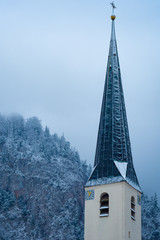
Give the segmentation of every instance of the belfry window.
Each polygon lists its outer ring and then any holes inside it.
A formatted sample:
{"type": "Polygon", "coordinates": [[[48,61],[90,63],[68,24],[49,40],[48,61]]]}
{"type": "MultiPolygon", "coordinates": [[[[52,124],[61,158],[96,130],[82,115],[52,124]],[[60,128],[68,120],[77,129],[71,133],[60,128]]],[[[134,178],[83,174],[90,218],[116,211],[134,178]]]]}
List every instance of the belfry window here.
{"type": "Polygon", "coordinates": [[[135,208],[135,199],[132,195],[131,200],[131,217],[134,221],[135,219],[135,213],[136,215],[135,208]]]}
{"type": "Polygon", "coordinates": [[[109,195],[107,193],[103,193],[101,196],[100,201],[100,215],[101,217],[105,217],[109,216],[109,195]]]}

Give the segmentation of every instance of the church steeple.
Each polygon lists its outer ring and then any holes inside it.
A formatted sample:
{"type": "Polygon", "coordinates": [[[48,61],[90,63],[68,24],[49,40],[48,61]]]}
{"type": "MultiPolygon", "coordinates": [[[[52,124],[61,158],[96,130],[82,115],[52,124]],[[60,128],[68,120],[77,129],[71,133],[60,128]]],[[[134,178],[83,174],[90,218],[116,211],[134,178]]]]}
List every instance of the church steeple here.
{"type": "Polygon", "coordinates": [[[136,175],[133,164],[131,149],[128,126],[121,77],[118,53],[115,30],[115,17],[114,12],[115,6],[113,1],[112,5],[113,9],[113,14],[111,17],[112,23],[112,27],[110,44],[107,68],[102,104],[99,127],[94,166],[93,171],[85,187],[85,240],[102,240],[106,239],[113,240],[129,240],[127,239],[141,240],[141,190],[136,175]]]}
{"type": "Polygon", "coordinates": [[[115,19],[114,10],[115,6],[112,2],[113,11],[113,15],[111,16],[112,24],[111,36],[109,52],[105,83],[103,97],[100,119],[96,151],[95,157],[94,168],[86,186],[93,186],[101,184],[105,184],[113,182],[117,182],[126,181],[133,187],[141,192],[133,164],[131,148],[125,105],[121,77],[120,67],[118,53],[115,30],[115,19]]]}

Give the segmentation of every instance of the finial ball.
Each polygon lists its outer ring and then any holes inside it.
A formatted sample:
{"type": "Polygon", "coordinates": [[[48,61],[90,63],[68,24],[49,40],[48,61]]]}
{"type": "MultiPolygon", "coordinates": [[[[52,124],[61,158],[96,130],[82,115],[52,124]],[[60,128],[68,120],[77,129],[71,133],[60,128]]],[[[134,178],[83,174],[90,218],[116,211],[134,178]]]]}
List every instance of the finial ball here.
{"type": "Polygon", "coordinates": [[[113,14],[111,17],[111,20],[115,20],[116,18],[115,14],[114,16],[113,14]]]}

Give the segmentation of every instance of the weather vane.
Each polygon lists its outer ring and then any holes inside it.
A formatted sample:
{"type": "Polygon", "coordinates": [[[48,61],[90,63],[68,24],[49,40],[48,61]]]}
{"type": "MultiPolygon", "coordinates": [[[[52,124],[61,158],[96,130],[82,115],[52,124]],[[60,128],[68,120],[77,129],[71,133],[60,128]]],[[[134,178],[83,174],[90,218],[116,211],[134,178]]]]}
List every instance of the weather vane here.
{"type": "Polygon", "coordinates": [[[112,7],[113,11],[113,15],[114,15],[114,11],[116,8],[115,3],[114,5],[114,1],[110,3],[112,7]]]}

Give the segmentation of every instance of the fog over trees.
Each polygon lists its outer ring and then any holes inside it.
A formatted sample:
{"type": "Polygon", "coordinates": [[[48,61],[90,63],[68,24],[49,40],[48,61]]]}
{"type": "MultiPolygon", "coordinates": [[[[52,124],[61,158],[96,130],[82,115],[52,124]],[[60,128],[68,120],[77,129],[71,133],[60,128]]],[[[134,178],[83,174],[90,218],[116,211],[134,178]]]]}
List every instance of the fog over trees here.
{"type": "MultiPolygon", "coordinates": [[[[78,153],[63,136],[59,138],[56,134],[52,135],[47,127],[43,129],[40,121],[37,117],[33,117],[26,120],[19,115],[4,116],[0,115],[0,206],[0,240],[59,240],[84,240],[84,186],[91,171],[91,167],[84,161],[81,160],[78,153]]],[[[143,240],[160,240],[160,209],[158,204],[158,200],[156,195],[150,198],[144,194],[142,201],[142,226],[143,240]]]]}

